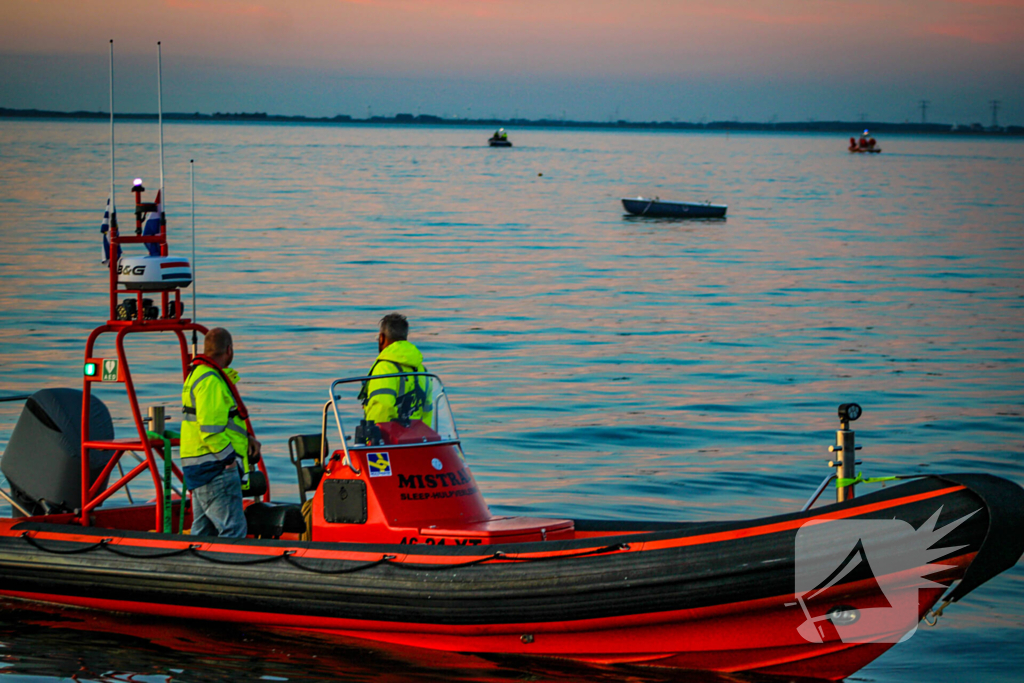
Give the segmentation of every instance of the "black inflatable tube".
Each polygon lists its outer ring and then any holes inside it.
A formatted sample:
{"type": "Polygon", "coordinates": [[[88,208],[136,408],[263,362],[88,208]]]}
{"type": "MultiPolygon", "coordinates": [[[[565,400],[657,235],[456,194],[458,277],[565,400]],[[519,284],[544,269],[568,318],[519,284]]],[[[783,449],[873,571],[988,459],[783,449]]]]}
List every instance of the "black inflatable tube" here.
{"type": "Polygon", "coordinates": [[[1014,566],[1024,554],[1024,489],[1009,480],[986,474],[960,473],[937,476],[939,479],[964,486],[981,499],[987,508],[989,521],[988,529],[976,556],[958,585],[945,599],[954,602],[958,601],[979,586],[1000,573],[1014,566]]]}
{"type": "MultiPolygon", "coordinates": [[[[415,555],[476,556],[499,549],[509,554],[677,538],[812,517],[828,511],[831,507],[754,521],[669,525],[657,524],[647,533],[566,541],[483,547],[368,545],[244,540],[219,544],[224,563],[253,557],[227,550],[233,545],[281,549],[282,561],[253,566],[215,565],[195,554],[166,558],[141,556],[147,551],[131,549],[140,556],[129,561],[102,548],[75,556],[47,554],[20,538],[4,538],[0,544],[0,574],[6,589],[47,594],[285,614],[406,622],[462,625],[559,621],[625,615],[735,603],[791,593],[793,585],[795,529],[746,538],[640,552],[627,552],[533,563],[485,563],[473,567],[414,573],[369,559],[365,562],[301,558],[301,562],[325,571],[374,564],[336,579],[294,567],[282,558],[284,549],[302,547],[384,553],[416,553],[405,560],[415,563],[415,555]]],[[[1000,518],[1014,518],[1014,489],[963,474],[957,480],[929,478],[875,492],[842,507],[854,509],[890,499],[936,491],[962,481],[968,490],[899,506],[899,517],[919,526],[942,504],[940,526],[979,509],[984,497],[1005,490],[995,504],[1000,518]]],[[[985,543],[998,544],[1005,521],[992,524],[987,510],[970,518],[946,538],[950,546],[965,545],[958,553],[977,552],[980,559],[985,543]]],[[[1007,561],[1007,553],[995,552],[971,578],[974,585],[992,577],[1007,561]]],[[[100,538],[113,535],[154,540],[152,533],[75,528],[76,534],[100,538]]],[[[17,528],[67,533],[68,526],[23,522],[17,528]]],[[[45,539],[38,542],[57,551],[90,544],[45,539]]],[[[894,508],[857,515],[861,518],[892,518],[894,508]]],[[[195,541],[188,536],[169,536],[179,541],[195,541]]],[[[608,523],[580,523],[593,529],[608,523]]]]}

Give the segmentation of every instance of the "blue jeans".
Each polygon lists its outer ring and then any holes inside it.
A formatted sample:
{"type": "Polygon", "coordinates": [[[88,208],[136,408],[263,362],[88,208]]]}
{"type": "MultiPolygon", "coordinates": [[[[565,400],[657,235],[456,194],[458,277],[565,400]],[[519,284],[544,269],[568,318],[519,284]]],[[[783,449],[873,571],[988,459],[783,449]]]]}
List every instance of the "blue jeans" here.
{"type": "Polygon", "coordinates": [[[233,464],[206,484],[192,491],[193,520],[191,536],[218,536],[234,538],[244,538],[247,533],[247,526],[242,503],[241,481],[237,466],[233,464]]]}

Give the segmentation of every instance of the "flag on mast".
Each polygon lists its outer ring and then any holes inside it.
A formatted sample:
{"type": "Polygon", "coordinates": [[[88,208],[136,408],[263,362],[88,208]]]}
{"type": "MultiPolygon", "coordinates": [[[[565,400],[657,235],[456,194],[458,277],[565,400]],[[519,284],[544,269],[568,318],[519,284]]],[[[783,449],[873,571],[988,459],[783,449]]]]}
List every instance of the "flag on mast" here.
{"type": "MultiPolygon", "coordinates": [[[[142,236],[155,236],[160,234],[160,230],[163,218],[162,192],[158,191],[156,198],[156,210],[149,213],[144,221],[142,232],[142,236]]],[[[150,256],[160,256],[161,252],[160,244],[154,243],[147,243],[145,244],[150,256]]]]}
{"type": "MultiPolygon", "coordinates": [[[[110,252],[110,247],[108,234],[112,220],[111,213],[111,199],[109,196],[101,226],[102,240],[102,257],[101,261],[105,265],[109,264],[110,252]]],[[[120,258],[122,251],[119,245],[118,258],[120,258]]],[[[116,227],[116,212],[113,217],[114,224],[116,227]]]]}

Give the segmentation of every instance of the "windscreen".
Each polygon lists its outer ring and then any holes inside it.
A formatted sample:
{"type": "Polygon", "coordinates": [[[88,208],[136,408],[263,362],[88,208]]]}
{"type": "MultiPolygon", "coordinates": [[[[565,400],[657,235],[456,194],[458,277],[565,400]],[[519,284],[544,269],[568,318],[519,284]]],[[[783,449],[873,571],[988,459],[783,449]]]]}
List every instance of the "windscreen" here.
{"type": "Polygon", "coordinates": [[[336,381],[331,389],[340,429],[347,445],[354,448],[387,445],[406,445],[456,440],[458,436],[448,399],[442,384],[435,376],[421,373],[397,373],[336,381]]]}

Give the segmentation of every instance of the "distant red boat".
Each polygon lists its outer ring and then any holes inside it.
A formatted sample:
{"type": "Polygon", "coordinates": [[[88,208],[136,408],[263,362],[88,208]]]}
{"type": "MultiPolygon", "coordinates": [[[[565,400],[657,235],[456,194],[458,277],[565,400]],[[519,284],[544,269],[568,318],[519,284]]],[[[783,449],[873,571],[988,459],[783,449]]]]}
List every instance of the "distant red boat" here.
{"type": "Polygon", "coordinates": [[[877,142],[873,137],[869,137],[869,131],[865,130],[859,139],[850,137],[848,149],[850,153],[865,153],[872,154],[881,153],[882,149],[877,146],[877,142]]]}

